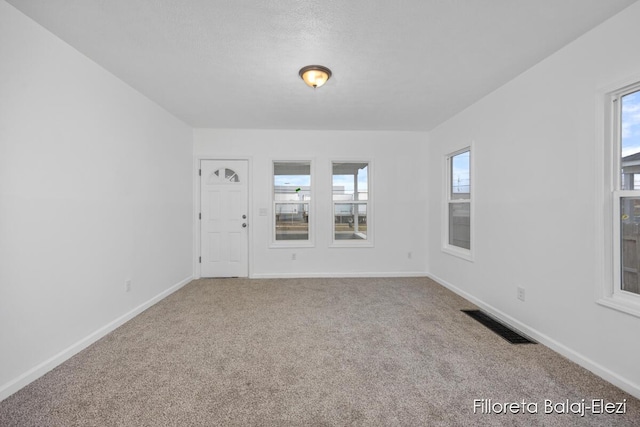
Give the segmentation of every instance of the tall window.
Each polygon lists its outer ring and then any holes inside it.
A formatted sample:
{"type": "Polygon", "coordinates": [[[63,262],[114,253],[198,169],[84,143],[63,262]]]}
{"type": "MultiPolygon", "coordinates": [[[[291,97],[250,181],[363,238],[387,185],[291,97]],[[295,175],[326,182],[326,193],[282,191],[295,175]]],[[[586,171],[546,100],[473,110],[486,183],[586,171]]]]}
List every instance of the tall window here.
{"type": "Polygon", "coordinates": [[[332,191],[334,224],[333,229],[333,245],[348,246],[357,246],[371,244],[371,208],[370,201],[370,162],[332,162],[332,191]]]}
{"type": "Polygon", "coordinates": [[[311,183],[311,162],[277,161],[273,163],[273,196],[274,228],[273,241],[278,242],[293,242],[297,244],[311,243],[311,234],[310,225],[312,188],[311,183]]]}
{"type": "Polygon", "coordinates": [[[446,182],[446,235],[444,239],[444,250],[467,258],[471,257],[471,217],[472,213],[471,198],[471,147],[463,149],[450,154],[446,158],[447,177],[446,182]]]}
{"type": "Polygon", "coordinates": [[[614,211],[614,260],[615,266],[614,293],[619,292],[640,296],[640,83],[614,94],[612,98],[613,136],[616,155],[614,159],[614,171],[616,176],[613,195],[614,211]]]}

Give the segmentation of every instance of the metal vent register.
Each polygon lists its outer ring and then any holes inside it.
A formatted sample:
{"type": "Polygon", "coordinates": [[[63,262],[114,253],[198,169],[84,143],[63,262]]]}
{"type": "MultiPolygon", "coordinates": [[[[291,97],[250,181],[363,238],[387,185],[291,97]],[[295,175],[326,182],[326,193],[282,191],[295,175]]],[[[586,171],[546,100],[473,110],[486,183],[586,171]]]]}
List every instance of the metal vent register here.
{"type": "Polygon", "coordinates": [[[501,323],[479,310],[460,310],[476,320],[506,340],[513,344],[535,344],[535,342],[527,338],[505,325],[501,323]]]}

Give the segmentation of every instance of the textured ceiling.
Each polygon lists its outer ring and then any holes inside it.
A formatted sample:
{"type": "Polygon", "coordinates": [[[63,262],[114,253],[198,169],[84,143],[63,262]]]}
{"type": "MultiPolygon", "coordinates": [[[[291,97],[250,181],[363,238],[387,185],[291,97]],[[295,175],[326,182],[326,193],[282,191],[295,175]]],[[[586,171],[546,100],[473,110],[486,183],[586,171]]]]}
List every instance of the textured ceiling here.
{"type": "Polygon", "coordinates": [[[308,0],[7,0],[11,4],[167,110],[194,127],[236,128],[411,130],[429,130],[497,88],[636,0],[308,0]],[[299,68],[315,63],[330,67],[335,75],[324,87],[314,90],[306,86],[298,76],[299,68]]]}

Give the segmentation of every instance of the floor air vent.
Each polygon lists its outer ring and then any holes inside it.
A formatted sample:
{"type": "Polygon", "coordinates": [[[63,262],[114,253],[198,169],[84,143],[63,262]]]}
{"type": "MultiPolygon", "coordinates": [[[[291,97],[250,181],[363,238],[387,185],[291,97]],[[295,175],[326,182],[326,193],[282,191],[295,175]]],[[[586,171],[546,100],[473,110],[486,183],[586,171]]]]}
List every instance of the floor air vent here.
{"type": "Polygon", "coordinates": [[[518,333],[507,326],[495,320],[480,310],[460,310],[462,311],[499,335],[506,340],[513,344],[534,344],[536,343],[518,333]]]}

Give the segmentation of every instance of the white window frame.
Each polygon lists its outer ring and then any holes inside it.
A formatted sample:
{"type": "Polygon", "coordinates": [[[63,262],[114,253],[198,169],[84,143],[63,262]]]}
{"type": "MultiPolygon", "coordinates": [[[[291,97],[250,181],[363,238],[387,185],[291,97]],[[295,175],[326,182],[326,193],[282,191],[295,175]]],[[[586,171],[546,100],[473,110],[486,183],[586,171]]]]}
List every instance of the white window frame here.
{"type": "Polygon", "coordinates": [[[598,168],[604,177],[604,186],[596,186],[599,190],[597,196],[598,205],[605,209],[597,211],[598,225],[598,242],[601,249],[598,253],[598,261],[597,265],[599,269],[597,288],[597,302],[601,305],[636,316],[640,318],[640,295],[622,290],[621,276],[621,249],[620,204],[622,199],[626,197],[640,197],[640,190],[621,190],[621,98],[626,95],[640,90],[640,75],[607,89],[601,90],[597,96],[599,115],[602,125],[597,152],[597,158],[601,160],[598,168]],[[604,192],[599,191],[604,188],[604,192]]]}
{"type": "Polygon", "coordinates": [[[372,160],[364,158],[351,158],[349,159],[334,159],[330,160],[329,165],[330,193],[329,195],[331,203],[330,208],[330,229],[331,235],[329,248],[361,247],[374,247],[374,237],[375,225],[374,227],[373,199],[374,199],[372,186],[374,169],[372,160]],[[350,203],[347,201],[333,201],[333,167],[334,163],[367,163],[367,201],[358,201],[358,204],[366,204],[367,220],[367,239],[359,240],[354,239],[350,240],[335,240],[335,205],[338,204],[350,203]]]}
{"type": "Polygon", "coordinates": [[[302,248],[315,247],[315,225],[316,221],[315,206],[314,200],[315,198],[314,159],[289,159],[275,158],[269,160],[269,177],[270,187],[271,209],[271,217],[270,221],[271,231],[270,248],[302,248]],[[307,201],[302,201],[301,204],[307,204],[309,213],[308,228],[309,240],[276,240],[276,205],[279,203],[288,203],[287,201],[275,201],[274,174],[275,163],[309,163],[310,167],[310,187],[311,199],[307,201]]]}
{"type": "Polygon", "coordinates": [[[445,184],[444,190],[443,217],[442,238],[442,251],[448,254],[473,262],[474,260],[474,249],[475,243],[474,232],[475,228],[474,223],[475,210],[474,205],[474,196],[473,196],[475,185],[474,173],[475,169],[474,164],[474,143],[472,142],[467,146],[445,155],[445,176],[444,180],[445,184]],[[470,249],[459,247],[449,243],[449,209],[450,205],[455,203],[468,203],[470,208],[470,249]],[[451,164],[452,158],[467,151],[469,152],[470,184],[469,199],[452,199],[451,194],[452,183],[451,180],[452,175],[451,164]]]}

